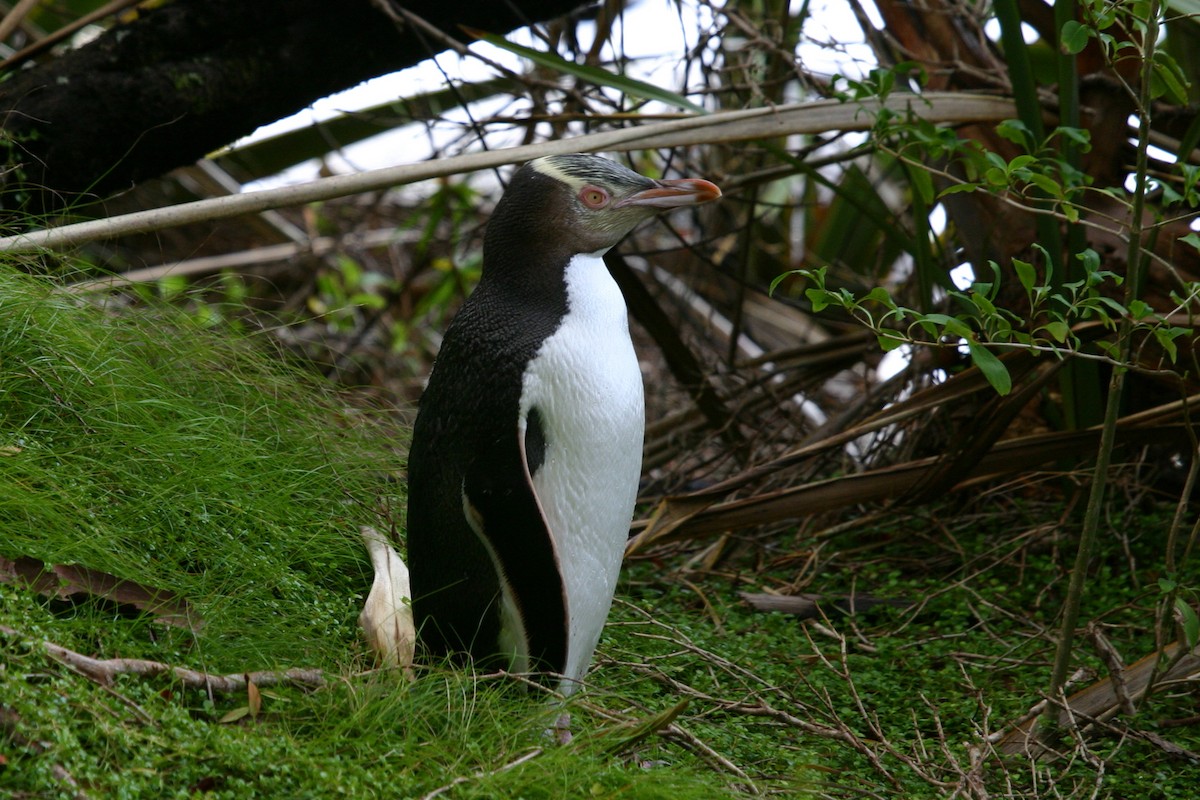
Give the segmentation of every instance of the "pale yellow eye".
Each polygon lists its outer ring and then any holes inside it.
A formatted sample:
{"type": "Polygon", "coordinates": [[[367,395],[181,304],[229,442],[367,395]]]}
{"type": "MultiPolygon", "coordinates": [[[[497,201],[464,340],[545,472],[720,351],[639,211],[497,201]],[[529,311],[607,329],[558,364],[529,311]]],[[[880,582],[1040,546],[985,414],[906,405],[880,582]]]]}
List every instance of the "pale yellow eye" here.
{"type": "Polygon", "coordinates": [[[584,204],[590,208],[597,209],[602,207],[607,204],[609,198],[607,192],[597,187],[585,187],[580,193],[580,198],[584,204]]]}

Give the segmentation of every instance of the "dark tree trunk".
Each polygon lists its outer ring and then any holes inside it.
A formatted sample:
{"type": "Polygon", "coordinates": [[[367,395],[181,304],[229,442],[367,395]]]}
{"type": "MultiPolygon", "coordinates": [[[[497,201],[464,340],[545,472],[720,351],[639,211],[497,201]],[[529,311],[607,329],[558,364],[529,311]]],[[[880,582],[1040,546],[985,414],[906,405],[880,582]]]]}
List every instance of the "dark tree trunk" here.
{"type": "MultiPolygon", "coordinates": [[[[331,93],[418,62],[442,49],[408,28],[399,29],[371,0],[175,0],[114,28],[84,47],[16,74],[0,85],[0,218],[9,222],[22,215],[52,213],[103,197],[197,159],[266,123],[290,114],[331,93]]],[[[501,2],[414,0],[404,7],[460,39],[459,23],[497,32],[565,14],[580,4],[580,0],[522,0],[520,4],[501,2]]]]}

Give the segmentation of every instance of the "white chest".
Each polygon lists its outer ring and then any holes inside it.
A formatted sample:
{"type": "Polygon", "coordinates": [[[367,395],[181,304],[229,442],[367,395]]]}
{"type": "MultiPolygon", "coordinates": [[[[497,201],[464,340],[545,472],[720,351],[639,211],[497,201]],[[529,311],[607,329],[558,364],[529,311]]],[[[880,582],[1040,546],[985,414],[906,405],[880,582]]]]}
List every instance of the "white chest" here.
{"type": "MultiPolygon", "coordinates": [[[[629,335],[626,310],[621,294],[598,255],[577,255],[567,268],[568,312],[560,327],[542,345],[526,372],[520,406],[522,435],[529,410],[536,406],[546,435],[545,459],[532,483],[556,543],[567,597],[569,632],[566,676],[578,681],[588,667],[612,600],[635,502],[640,474],[644,429],[644,404],[641,374],[629,335]]],[[[562,687],[567,692],[573,688],[570,679],[562,687]]]]}

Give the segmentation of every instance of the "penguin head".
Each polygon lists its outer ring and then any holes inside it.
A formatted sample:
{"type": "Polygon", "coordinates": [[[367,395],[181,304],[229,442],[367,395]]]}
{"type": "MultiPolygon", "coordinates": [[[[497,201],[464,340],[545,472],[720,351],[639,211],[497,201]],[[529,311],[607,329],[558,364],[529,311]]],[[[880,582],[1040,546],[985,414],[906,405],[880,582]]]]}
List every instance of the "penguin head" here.
{"type": "Polygon", "coordinates": [[[589,154],[547,156],[528,162],[514,175],[489,224],[489,236],[493,229],[520,230],[522,235],[569,253],[602,253],[613,246],[642,221],[665,210],[708,202],[721,196],[720,188],[708,181],[699,179],[656,180],[641,175],[609,159],[589,154]]]}

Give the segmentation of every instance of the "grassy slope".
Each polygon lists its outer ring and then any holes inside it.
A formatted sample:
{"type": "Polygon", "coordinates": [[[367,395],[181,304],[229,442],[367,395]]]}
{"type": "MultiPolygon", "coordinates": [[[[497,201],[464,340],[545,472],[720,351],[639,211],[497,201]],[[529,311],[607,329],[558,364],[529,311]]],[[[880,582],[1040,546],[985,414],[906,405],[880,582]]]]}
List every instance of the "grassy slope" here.
{"type": "MultiPolygon", "coordinates": [[[[887,531],[864,529],[831,542],[803,536],[683,583],[675,564],[647,559],[630,565],[586,695],[572,702],[576,740],[562,748],[542,736],[555,711],[538,694],[517,692],[507,679],[439,668],[425,670],[415,684],[369,669],[354,622],[371,577],[355,526],[381,522],[378,505],[402,506],[388,478],[401,468],[393,431],[343,409],[321,389],[270,364],[245,343],[214,337],[168,311],[112,316],[53,293],[37,281],[0,272],[0,555],[79,563],[181,594],[206,622],[196,635],[93,601],[69,604],[0,583],[0,623],[22,632],[0,641],[0,796],[72,797],[71,779],[92,797],[422,797],[452,783],[441,798],[838,796],[943,797],[964,780],[978,736],[1021,714],[1044,683],[1051,646],[1043,630],[1056,614],[1063,559],[1039,523],[1061,512],[989,499],[985,516],[895,520],[887,531]],[[141,657],[218,673],[300,666],[324,669],[331,680],[322,690],[266,689],[258,719],[220,720],[248,704],[246,695],[212,695],[167,679],[122,678],[103,688],[48,659],[34,643],[44,639],[102,658],[141,657]],[[822,568],[811,589],[905,597],[916,605],[812,624],[748,611],[737,592],[793,582],[813,562],[822,568]],[[686,696],[693,700],[663,735],[640,736],[637,724],[674,707],[686,696]]],[[[1040,796],[1183,797],[1195,787],[1195,767],[1135,738],[1099,736],[1070,760],[1035,767],[1021,759],[987,760],[974,774],[994,796],[1040,796]]],[[[1089,599],[1129,661],[1149,650],[1154,581],[1162,520],[1138,516],[1119,521],[1125,543],[1113,536],[1097,559],[1098,582],[1089,599]]],[[[1194,713],[1194,697],[1166,694],[1143,715],[1142,726],[1194,713]]],[[[1178,744],[1200,750],[1194,726],[1162,730],[1178,744]]],[[[1096,668],[1085,643],[1080,658],[1096,668]]]]}
{"type": "MultiPolygon", "coordinates": [[[[204,794],[214,797],[416,797],[460,777],[494,770],[542,746],[550,711],[542,699],[453,671],[438,672],[410,687],[394,675],[369,673],[355,620],[370,582],[369,565],[357,533],[358,523],[386,524],[375,508],[403,505],[390,478],[403,467],[395,431],[342,409],[325,391],[273,364],[247,343],[214,336],[169,310],[113,316],[11,272],[0,275],[0,555],[82,565],[182,595],[205,622],[197,635],[123,612],[104,602],[49,602],[22,588],[0,585],[0,622],[23,635],[0,637],[0,756],[0,795],[70,796],[68,776],[95,797],[160,797],[204,794]],[[216,673],[297,667],[323,668],[332,680],[324,691],[267,690],[258,721],[222,724],[221,717],[247,703],[246,697],[210,696],[167,679],[120,678],[109,691],[49,661],[34,643],[44,639],[99,658],[139,657],[216,673]]],[[[645,771],[581,739],[577,748],[549,748],[541,758],[455,788],[454,796],[720,796],[725,780],[690,769],[645,771]]]]}

